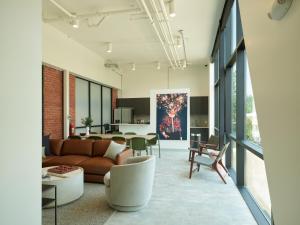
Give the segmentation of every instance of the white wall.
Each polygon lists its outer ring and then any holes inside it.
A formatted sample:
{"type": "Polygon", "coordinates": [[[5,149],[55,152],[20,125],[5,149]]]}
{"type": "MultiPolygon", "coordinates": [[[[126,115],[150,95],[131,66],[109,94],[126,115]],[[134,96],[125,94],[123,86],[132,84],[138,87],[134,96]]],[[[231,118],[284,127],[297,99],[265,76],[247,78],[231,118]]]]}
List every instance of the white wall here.
{"type": "Polygon", "coordinates": [[[0,103],[1,107],[0,114],[0,150],[1,154],[0,159],[0,176],[1,180],[0,191],[0,225],[18,225],[22,224],[41,225],[41,120],[41,50],[41,1],[31,0],[2,0],[0,3],[0,25],[1,29],[0,42],[0,103]]]}
{"type": "Polygon", "coordinates": [[[299,176],[300,166],[299,160],[300,156],[299,142],[300,112],[300,68],[299,64],[300,40],[300,1],[293,1],[291,8],[287,15],[280,21],[272,21],[267,17],[267,13],[271,6],[273,0],[267,0],[263,1],[259,0],[239,0],[246,47],[248,55],[253,89],[254,94],[259,125],[264,151],[264,155],[273,211],[274,215],[275,225],[294,225],[299,224],[300,182],[299,176]]]}
{"type": "Polygon", "coordinates": [[[69,71],[76,74],[106,85],[117,88],[121,88],[121,76],[118,74],[104,67],[104,59],[98,55],[77,42],[70,38],[65,34],[61,32],[49,24],[43,23],[43,62],[69,71]]]}
{"type": "Polygon", "coordinates": [[[158,70],[156,69],[154,65],[142,65],[144,66],[137,65],[135,71],[131,71],[130,69],[124,69],[124,74],[122,80],[122,90],[119,95],[119,97],[127,98],[148,97],[150,96],[150,91],[154,89],[158,90],[161,89],[179,89],[189,88],[191,92],[191,96],[209,96],[209,72],[208,67],[200,66],[197,65],[191,66],[184,70],[170,70],[165,66],[158,70]]]}

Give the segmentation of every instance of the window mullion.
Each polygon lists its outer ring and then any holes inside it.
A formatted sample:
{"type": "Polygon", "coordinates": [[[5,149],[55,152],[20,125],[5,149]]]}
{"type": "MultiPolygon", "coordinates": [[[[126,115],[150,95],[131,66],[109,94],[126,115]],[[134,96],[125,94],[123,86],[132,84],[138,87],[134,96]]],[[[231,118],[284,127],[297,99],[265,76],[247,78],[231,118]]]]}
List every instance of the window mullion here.
{"type": "Polygon", "coordinates": [[[237,142],[237,183],[238,186],[244,186],[244,180],[245,160],[245,150],[243,146],[238,144],[238,142],[242,141],[244,139],[245,127],[245,122],[244,124],[245,118],[245,69],[244,71],[245,65],[245,55],[243,51],[238,51],[237,58],[237,76],[236,80],[237,84],[236,86],[237,90],[237,110],[236,114],[237,128],[236,134],[237,142]]]}

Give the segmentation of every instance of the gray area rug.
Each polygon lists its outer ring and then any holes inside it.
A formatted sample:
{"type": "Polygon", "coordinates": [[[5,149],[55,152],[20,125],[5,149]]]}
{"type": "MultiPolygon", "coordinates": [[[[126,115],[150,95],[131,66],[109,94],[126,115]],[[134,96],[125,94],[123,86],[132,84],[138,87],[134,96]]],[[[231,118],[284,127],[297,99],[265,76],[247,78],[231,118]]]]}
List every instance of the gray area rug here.
{"type": "MultiPolygon", "coordinates": [[[[114,212],[107,204],[105,198],[105,192],[104,185],[100,184],[85,183],[83,196],[79,199],[71,203],[58,207],[57,211],[58,219],[58,225],[103,225],[112,214],[114,212]]],[[[54,208],[50,209],[43,209],[42,214],[42,219],[43,225],[54,225],[54,208]]]]}
{"type": "Polygon", "coordinates": [[[156,165],[156,173],[152,197],[147,207],[140,211],[128,213],[122,212],[115,212],[104,225],[197,225],[257,225],[252,215],[236,187],[230,177],[226,177],[228,184],[224,184],[215,172],[208,168],[201,167],[199,172],[195,172],[190,180],[188,177],[189,171],[188,153],[187,150],[162,150],[162,159],[157,158],[156,165]]]}
{"type": "MultiPolygon", "coordinates": [[[[189,169],[188,154],[187,150],[168,150],[164,149],[162,152],[162,159],[157,158],[156,165],[156,174],[154,184],[152,197],[147,207],[137,212],[119,212],[111,210],[106,203],[105,199],[104,184],[85,184],[85,193],[79,200],[64,206],[58,208],[58,225],[153,225],[193,225],[197,224],[206,225],[257,225],[249,210],[236,187],[230,177],[226,177],[228,184],[224,184],[215,172],[206,167],[201,167],[199,172],[193,174],[192,179],[188,179],[189,169]]],[[[43,225],[50,225],[54,224],[53,217],[53,209],[43,210],[43,225]]]]}

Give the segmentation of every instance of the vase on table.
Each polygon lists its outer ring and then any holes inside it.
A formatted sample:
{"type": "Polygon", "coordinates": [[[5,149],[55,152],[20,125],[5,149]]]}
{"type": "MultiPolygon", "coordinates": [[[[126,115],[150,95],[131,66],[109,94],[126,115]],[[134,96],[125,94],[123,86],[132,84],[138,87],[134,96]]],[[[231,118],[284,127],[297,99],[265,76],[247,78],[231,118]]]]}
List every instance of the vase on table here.
{"type": "Polygon", "coordinates": [[[90,127],[87,126],[86,129],[86,135],[90,135],[90,127]]]}

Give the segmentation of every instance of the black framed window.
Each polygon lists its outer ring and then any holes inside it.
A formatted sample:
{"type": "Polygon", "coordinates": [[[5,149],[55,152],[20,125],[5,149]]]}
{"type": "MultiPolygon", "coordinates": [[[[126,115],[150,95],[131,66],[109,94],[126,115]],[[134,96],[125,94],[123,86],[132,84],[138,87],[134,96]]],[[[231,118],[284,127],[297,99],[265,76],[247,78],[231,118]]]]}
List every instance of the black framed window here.
{"type": "Polygon", "coordinates": [[[81,122],[82,118],[91,117],[93,121],[92,127],[90,131],[99,133],[104,131],[103,125],[107,123],[107,124],[111,124],[112,118],[112,89],[108,87],[102,85],[76,76],[75,87],[75,99],[76,105],[75,103],[76,125],[76,133],[83,133],[87,131],[84,126],[81,122]]]}
{"type": "Polygon", "coordinates": [[[237,0],[226,0],[211,58],[214,64],[215,78],[214,90],[215,98],[215,134],[220,135],[221,146],[223,139],[231,143],[229,151],[226,154],[226,165],[229,169],[231,176],[238,187],[241,193],[259,225],[271,223],[271,204],[263,156],[263,152],[259,130],[259,123],[256,112],[254,95],[252,90],[251,75],[249,68],[244,41],[238,2],[237,0]]]}

